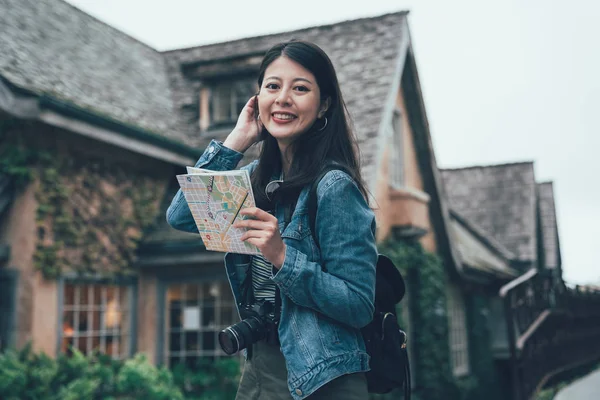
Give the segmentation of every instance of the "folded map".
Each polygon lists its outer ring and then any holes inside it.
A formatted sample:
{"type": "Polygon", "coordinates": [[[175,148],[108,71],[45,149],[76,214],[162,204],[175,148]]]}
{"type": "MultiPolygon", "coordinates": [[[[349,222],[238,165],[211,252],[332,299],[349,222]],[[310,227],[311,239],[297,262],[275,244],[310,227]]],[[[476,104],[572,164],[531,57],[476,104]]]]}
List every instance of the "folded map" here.
{"type": "Polygon", "coordinates": [[[203,242],[207,250],[248,254],[261,254],[257,247],[242,241],[240,239],[245,230],[232,227],[234,222],[242,217],[239,213],[241,209],[255,206],[255,202],[248,172],[244,170],[220,171],[211,171],[187,166],[187,174],[177,175],[178,182],[191,212],[203,242]]]}

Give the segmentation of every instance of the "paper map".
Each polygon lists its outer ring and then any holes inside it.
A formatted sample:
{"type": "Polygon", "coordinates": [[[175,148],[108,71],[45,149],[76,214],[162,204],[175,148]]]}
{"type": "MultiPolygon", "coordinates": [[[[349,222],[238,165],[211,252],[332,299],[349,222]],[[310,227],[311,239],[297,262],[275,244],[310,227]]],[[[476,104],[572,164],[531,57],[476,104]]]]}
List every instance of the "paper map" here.
{"type": "Polygon", "coordinates": [[[240,239],[245,230],[232,227],[234,221],[242,218],[238,212],[243,208],[256,206],[248,172],[244,170],[226,171],[211,171],[188,167],[188,174],[177,176],[178,181],[198,229],[203,242],[207,250],[248,254],[261,254],[255,246],[242,241],[240,239]]]}

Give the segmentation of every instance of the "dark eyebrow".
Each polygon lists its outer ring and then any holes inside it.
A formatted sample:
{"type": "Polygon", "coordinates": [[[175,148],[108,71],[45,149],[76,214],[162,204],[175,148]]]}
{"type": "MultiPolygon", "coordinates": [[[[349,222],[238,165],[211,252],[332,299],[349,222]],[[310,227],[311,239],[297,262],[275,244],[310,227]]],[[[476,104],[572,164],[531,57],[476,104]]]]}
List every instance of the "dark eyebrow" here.
{"type": "MultiPolygon", "coordinates": [[[[302,78],[298,77],[300,78],[295,78],[293,82],[299,81],[303,81],[308,83],[311,84],[313,83],[309,80],[305,78],[302,78]]],[[[269,76],[271,77],[267,77],[265,80],[273,79],[278,80],[280,81],[281,79],[279,77],[275,76],[269,76]]]]}

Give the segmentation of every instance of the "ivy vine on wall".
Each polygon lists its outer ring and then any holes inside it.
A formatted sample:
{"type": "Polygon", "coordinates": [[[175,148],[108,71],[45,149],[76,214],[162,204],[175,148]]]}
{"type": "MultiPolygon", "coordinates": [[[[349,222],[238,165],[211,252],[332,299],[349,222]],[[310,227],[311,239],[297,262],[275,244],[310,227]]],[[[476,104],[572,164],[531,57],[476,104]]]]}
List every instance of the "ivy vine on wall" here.
{"type": "Polygon", "coordinates": [[[468,335],[469,333],[469,350],[471,374],[468,378],[464,378],[458,381],[464,399],[469,400],[477,400],[483,398],[487,400],[501,400],[511,397],[506,388],[510,386],[508,382],[502,382],[502,378],[496,368],[492,347],[492,339],[488,321],[486,316],[489,312],[489,297],[480,293],[478,294],[473,294],[466,299],[467,317],[469,324],[468,335]]]}
{"type": "Polygon", "coordinates": [[[446,276],[442,261],[437,255],[425,251],[418,241],[412,241],[396,237],[392,237],[380,246],[380,252],[388,256],[399,269],[405,279],[408,290],[410,308],[409,313],[410,317],[411,335],[409,342],[414,355],[411,367],[415,376],[416,382],[413,392],[414,398],[421,399],[460,399],[460,392],[451,370],[446,298],[446,276]]]}
{"type": "Polygon", "coordinates": [[[90,159],[73,152],[31,146],[19,135],[13,134],[14,127],[5,123],[0,128],[0,137],[3,143],[0,147],[0,174],[7,175],[13,179],[19,189],[31,184],[36,185],[37,215],[37,247],[34,256],[34,265],[48,278],[54,278],[68,271],[102,276],[129,275],[134,273],[135,252],[144,232],[155,222],[159,208],[159,202],[164,192],[164,182],[98,158],[90,159]]]}

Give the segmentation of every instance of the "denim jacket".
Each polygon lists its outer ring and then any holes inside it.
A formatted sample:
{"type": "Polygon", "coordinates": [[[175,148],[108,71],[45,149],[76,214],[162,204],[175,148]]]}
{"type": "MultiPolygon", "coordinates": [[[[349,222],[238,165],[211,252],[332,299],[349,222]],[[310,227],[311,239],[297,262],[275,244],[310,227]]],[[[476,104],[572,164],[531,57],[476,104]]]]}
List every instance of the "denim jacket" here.
{"type": "MultiPolygon", "coordinates": [[[[282,309],[278,333],[288,372],[288,388],[292,397],[297,400],[305,398],[325,384],[341,375],[369,371],[369,358],[359,329],[371,321],[374,309],[375,283],[375,268],[377,257],[375,234],[375,217],[352,178],[343,171],[334,170],[327,173],[320,182],[317,189],[318,204],[315,229],[318,239],[317,243],[310,230],[307,209],[308,186],[301,192],[289,224],[285,226],[283,206],[275,206],[275,215],[278,219],[281,236],[286,246],[285,260],[280,270],[273,269],[272,279],[280,289],[282,309]]],[[[213,140],[197,163],[197,167],[212,170],[233,170],[244,155],[224,146],[219,142],[213,140]]],[[[189,232],[199,232],[180,189],[167,210],[167,220],[172,227],[189,232]]],[[[251,263],[251,256],[229,253],[225,257],[225,267],[237,305],[240,300],[240,286],[251,263]]],[[[256,165],[255,161],[244,168],[252,172],[256,165]]]]}

